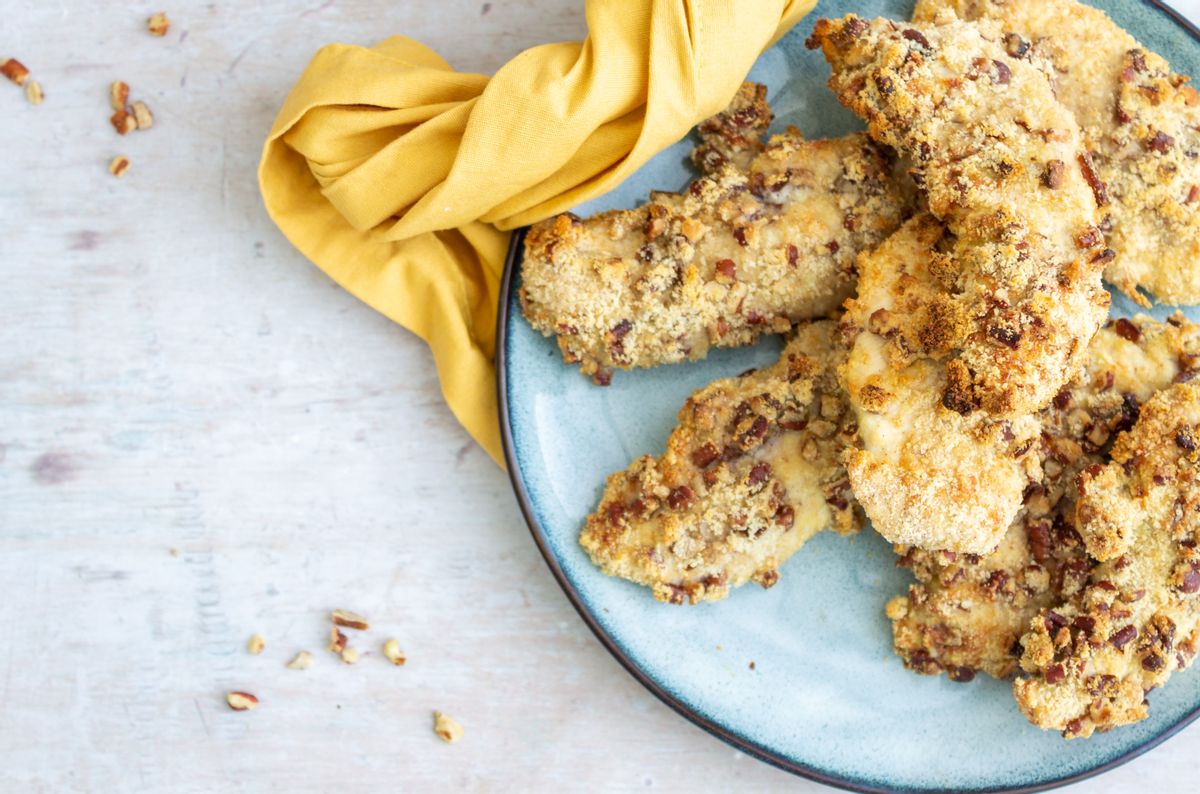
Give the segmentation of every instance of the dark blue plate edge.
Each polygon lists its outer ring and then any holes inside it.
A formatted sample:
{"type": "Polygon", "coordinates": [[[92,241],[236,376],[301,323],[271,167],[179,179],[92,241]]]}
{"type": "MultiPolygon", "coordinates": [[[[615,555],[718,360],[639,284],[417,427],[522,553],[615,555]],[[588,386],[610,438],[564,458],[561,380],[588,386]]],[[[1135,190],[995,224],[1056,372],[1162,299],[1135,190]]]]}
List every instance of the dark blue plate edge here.
{"type": "MultiPolygon", "coordinates": [[[[537,519],[515,452],[508,395],[507,361],[508,357],[508,327],[514,279],[528,226],[514,231],[507,254],[499,294],[495,344],[497,397],[503,456],[518,503],[533,539],[553,575],[578,614],[609,653],[640,683],[656,697],[682,717],[738,750],[782,770],[831,787],[866,794],[909,794],[913,788],[881,787],[864,780],[835,776],[816,768],[793,761],[758,745],[714,722],[680,700],[649,677],[597,621],[551,551],[545,533],[537,519]]],[[[1025,786],[1007,788],[947,789],[966,794],[1031,794],[1079,782],[1114,769],[1155,748],[1200,718],[1200,704],[1152,738],[1105,762],[1082,772],[1025,786]]],[[[1144,4],[1165,15],[1200,44],[1200,28],[1162,0],[1140,0],[1144,4]]]]}

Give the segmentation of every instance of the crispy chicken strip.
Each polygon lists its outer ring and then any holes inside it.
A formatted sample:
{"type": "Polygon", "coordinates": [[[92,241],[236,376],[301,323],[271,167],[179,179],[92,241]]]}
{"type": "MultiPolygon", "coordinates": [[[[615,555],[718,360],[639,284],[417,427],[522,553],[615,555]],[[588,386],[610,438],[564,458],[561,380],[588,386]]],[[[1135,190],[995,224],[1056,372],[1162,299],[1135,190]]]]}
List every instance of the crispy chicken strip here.
{"type": "Polygon", "coordinates": [[[998,31],[1008,55],[1027,60],[1040,56],[1048,58],[1063,71],[1051,77],[1057,86],[1058,98],[1073,112],[1080,127],[1086,130],[1111,126],[1115,107],[1115,91],[1124,53],[1139,46],[1135,39],[1118,26],[1100,9],[1072,0],[917,0],[912,17],[913,21],[922,24],[935,23],[949,9],[960,19],[977,22],[989,19],[998,25],[981,29],[982,34],[994,39],[998,31]]]}
{"type": "Polygon", "coordinates": [[[1032,415],[998,421],[979,411],[958,411],[959,402],[968,399],[947,386],[944,359],[953,352],[955,306],[935,273],[949,264],[942,250],[950,235],[930,214],[919,214],[861,261],[858,296],[849,302],[841,327],[852,349],[839,374],[857,416],[861,447],[847,450],[846,465],[853,491],[879,533],[892,542],[980,555],[993,550],[1019,510],[1025,485],[1040,474],[1035,455],[1028,454],[1038,433],[1038,422],[1032,415]]]}
{"type": "Polygon", "coordinates": [[[1087,588],[1063,604],[1039,613],[1022,639],[1024,651],[1020,664],[1028,676],[1014,681],[1014,693],[1021,710],[1037,727],[1060,730],[1066,738],[1084,737],[1143,719],[1148,715],[1147,691],[1165,684],[1172,672],[1186,668],[1195,656],[1200,639],[1200,511],[1200,382],[1178,384],[1154,396],[1142,407],[1136,425],[1116,440],[1108,466],[1093,466],[1080,475],[1076,527],[1090,549],[1098,534],[1107,559],[1092,570],[1087,588]],[[1120,539],[1112,538],[1113,526],[1121,527],[1120,539]]]}
{"type": "Polygon", "coordinates": [[[1111,437],[1133,425],[1139,405],[1180,377],[1191,377],[1200,355],[1200,327],[1177,315],[1165,324],[1144,316],[1119,320],[1103,328],[1091,342],[1085,371],[1059,393],[1039,418],[1043,433],[1034,451],[1043,459],[1044,479],[1026,489],[1024,508],[995,551],[982,557],[898,546],[899,564],[912,569],[919,582],[888,603],[896,651],[909,669],[926,674],[945,672],[954,680],[969,681],[978,670],[1001,679],[1016,673],[1022,649],[1019,640],[1037,613],[1077,594],[1088,580],[1093,563],[1075,526],[1076,476],[1090,466],[1107,461],[1111,437]]]}
{"type": "Polygon", "coordinates": [[[1099,278],[1105,257],[1088,163],[1074,119],[1053,97],[1043,73],[981,37],[974,26],[961,21],[909,29],[884,20],[868,22],[852,15],[840,21],[819,20],[808,46],[821,47],[834,69],[830,82],[844,104],[867,118],[870,134],[914,162],[913,176],[926,192],[932,218],[914,220],[893,240],[861,258],[859,291],[844,320],[853,354],[842,375],[862,427],[862,451],[850,453],[847,464],[854,491],[878,532],[893,542],[978,554],[993,551],[1017,514],[1026,480],[1038,473],[1024,454],[1037,430],[1033,417],[1081,366],[1086,345],[1103,320],[1109,301],[1099,278]]]}
{"type": "Polygon", "coordinates": [[[1009,57],[998,43],[984,39],[975,25],[956,20],[944,24],[906,27],[881,18],[870,22],[850,14],[842,20],[819,19],[808,46],[821,48],[834,69],[829,83],[844,104],[866,119],[871,136],[914,162],[913,176],[927,193],[930,211],[955,235],[936,274],[944,293],[942,327],[947,337],[938,347],[952,351],[944,363],[956,402],[998,416],[1016,416],[1039,411],[1081,366],[1086,346],[1105,318],[1109,302],[1099,275],[1111,252],[1104,248],[1091,164],[1073,116],[1055,98],[1043,73],[1027,62],[1009,57]]]}
{"type": "MultiPolygon", "coordinates": [[[[567,214],[534,225],[526,237],[520,296],[524,314],[534,328],[546,335],[556,335],[565,361],[580,363],[581,371],[601,385],[609,382],[612,371],[704,358],[709,348],[752,345],[762,333],[783,332],[800,320],[821,317],[835,310],[853,290],[856,256],[892,233],[908,212],[911,199],[900,180],[893,179],[893,157],[862,133],[834,140],[806,141],[793,129],[771,140],[745,171],[728,162],[681,193],[655,193],[648,204],[635,210],[605,212],[586,220],[567,214]]],[[[726,143],[711,144],[722,132],[705,132],[709,152],[735,160],[739,157],[726,143]]]]}
{"type": "Polygon", "coordinates": [[[774,366],[716,382],[694,393],[686,402],[662,457],[645,456],[609,478],[601,501],[581,532],[581,544],[604,573],[651,587],[656,600],[681,603],[723,599],[731,589],[753,580],[768,588],[778,579],[778,568],[814,534],[827,528],[843,534],[858,531],[863,520],[851,497],[839,456],[855,430],[833,373],[844,352],[837,346],[835,325],[831,320],[802,325],[774,366]]]}
{"type": "Polygon", "coordinates": [[[1103,146],[1097,138],[1098,166],[1107,182],[1112,201],[1109,239],[1119,255],[1106,271],[1106,277],[1118,287],[1147,306],[1149,302],[1136,291],[1141,286],[1163,302],[1178,304],[1200,304],[1200,94],[1185,82],[1188,78],[1171,73],[1165,60],[1141,50],[1132,50],[1125,56],[1117,105],[1118,124],[1103,146]]]}
{"type": "Polygon", "coordinates": [[[1200,96],[1162,57],[1150,52],[1100,10],[1073,0],[918,0],[913,20],[930,21],[949,8],[965,19],[994,22],[997,28],[985,28],[985,34],[1002,40],[1009,55],[1048,64],[1046,72],[1055,85],[1057,96],[1076,116],[1093,155],[1097,174],[1108,185],[1103,227],[1117,256],[1107,267],[1105,277],[1135,300],[1149,304],[1137,289],[1147,290],[1161,301],[1180,304],[1200,304],[1200,142],[1200,96]]]}

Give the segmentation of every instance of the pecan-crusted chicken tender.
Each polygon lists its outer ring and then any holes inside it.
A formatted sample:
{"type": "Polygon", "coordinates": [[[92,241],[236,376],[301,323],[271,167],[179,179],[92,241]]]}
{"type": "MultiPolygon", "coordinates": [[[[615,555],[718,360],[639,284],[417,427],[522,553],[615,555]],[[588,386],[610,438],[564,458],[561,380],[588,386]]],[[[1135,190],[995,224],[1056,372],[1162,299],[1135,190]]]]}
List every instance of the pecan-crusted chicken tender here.
{"type": "Polygon", "coordinates": [[[1125,54],[1116,112],[1117,124],[1104,146],[1097,140],[1098,164],[1113,201],[1108,217],[1109,239],[1119,255],[1105,272],[1110,281],[1146,306],[1150,303],[1136,291],[1141,286],[1161,301],[1178,304],[1200,304],[1200,94],[1185,82],[1187,78],[1170,72],[1168,64],[1159,57],[1138,49],[1125,54]]]}
{"type": "Polygon", "coordinates": [[[1029,453],[1039,430],[1033,415],[998,421],[980,411],[961,412],[943,396],[950,391],[944,362],[953,352],[954,337],[946,322],[955,309],[936,272],[951,265],[942,249],[950,236],[943,225],[929,214],[919,214],[861,261],[858,296],[849,302],[841,326],[852,351],[839,373],[858,420],[861,448],[847,450],[846,465],[853,491],[877,531],[892,542],[980,555],[993,550],[1019,510],[1025,485],[1039,474],[1037,457],[1029,453]]]}
{"type": "Polygon", "coordinates": [[[609,478],[602,499],[581,533],[581,544],[603,572],[649,586],[658,600],[675,603],[722,599],[732,588],[753,580],[768,588],[778,579],[778,568],[814,534],[827,528],[845,534],[859,530],[862,518],[851,497],[839,457],[855,427],[837,387],[834,369],[844,354],[835,343],[835,323],[823,321],[801,326],[774,366],[716,382],[694,393],[685,404],[662,457],[645,456],[609,478]]]}
{"type": "Polygon", "coordinates": [[[1109,300],[1101,285],[1100,271],[1113,253],[1105,248],[1094,187],[1096,178],[1073,115],[1056,100],[1044,74],[1028,62],[1010,57],[999,43],[985,39],[974,25],[956,20],[937,25],[899,25],[883,18],[868,22],[852,15],[839,20],[819,19],[808,46],[821,48],[833,69],[830,85],[843,103],[866,119],[871,136],[913,162],[912,175],[927,195],[929,209],[954,235],[935,274],[942,288],[938,326],[948,384],[944,402],[965,413],[980,408],[991,415],[1011,417],[1041,410],[1082,364],[1085,347],[1106,316],[1109,300]]]}
{"type": "MultiPolygon", "coordinates": [[[[533,226],[526,237],[520,296],[525,318],[544,335],[556,335],[565,360],[579,363],[582,372],[601,385],[610,381],[612,371],[704,358],[710,348],[750,345],[763,333],[783,333],[799,320],[821,317],[835,310],[852,291],[856,256],[889,235],[907,214],[910,200],[900,180],[892,179],[893,157],[861,133],[834,140],[805,141],[795,129],[773,138],[744,171],[728,161],[681,193],[653,193],[649,203],[639,209],[606,212],[584,220],[567,213],[533,226]]],[[[710,155],[738,159],[729,147],[708,149],[710,155]]]]}
{"type": "Polygon", "coordinates": [[[1200,136],[1200,95],[1158,55],[1150,52],[1100,10],[1073,0],[918,0],[913,20],[931,21],[950,8],[962,18],[990,24],[983,33],[1002,41],[1009,55],[1048,65],[1045,72],[1055,85],[1058,98],[1074,113],[1094,158],[1096,173],[1106,184],[1103,227],[1117,256],[1107,267],[1105,277],[1129,295],[1147,305],[1138,288],[1143,288],[1165,303],[1200,304],[1200,136]]]}
{"type": "Polygon", "coordinates": [[[955,680],[970,680],[978,670],[1002,679],[1016,673],[1021,650],[1019,640],[1036,613],[1078,593],[1088,580],[1093,563],[1075,526],[1076,475],[1090,466],[1107,461],[1112,438],[1133,425],[1140,404],[1178,378],[1192,376],[1200,351],[1200,327],[1177,315],[1164,324],[1143,316],[1111,322],[1092,339],[1084,372],[1060,392],[1039,418],[1043,431],[1034,451],[1043,460],[1044,478],[1026,490],[1023,509],[994,552],[982,557],[898,546],[899,564],[911,568],[919,582],[888,603],[896,652],[910,669],[927,674],[943,672],[955,680]]]}
{"type": "Polygon", "coordinates": [[[1075,526],[1090,549],[1099,535],[1106,560],[1092,570],[1087,588],[1062,604],[1038,613],[1021,641],[1024,648],[1020,666],[1030,675],[1013,682],[1018,706],[1036,726],[1062,731],[1068,739],[1142,720],[1148,715],[1147,691],[1164,684],[1172,672],[1186,668],[1194,658],[1200,637],[1200,456],[1195,438],[1200,438],[1200,384],[1186,381],[1156,395],[1143,406],[1135,426],[1116,440],[1109,465],[1089,467],[1080,477],[1075,526]],[[1111,527],[1120,525],[1123,537],[1114,540],[1111,527]]]}
{"type": "Polygon", "coordinates": [[[819,20],[808,46],[821,47],[834,70],[830,82],[842,102],[866,118],[870,134],[913,162],[912,175],[925,192],[932,217],[916,218],[881,247],[861,257],[858,296],[849,304],[845,322],[853,353],[842,375],[861,426],[862,450],[849,453],[847,467],[855,493],[878,532],[893,542],[979,555],[993,550],[1017,514],[1026,482],[1039,473],[1028,451],[1038,427],[1032,418],[1079,368],[1088,342],[1103,320],[1109,301],[1099,275],[1106,256],[1086,154],[1074,118],[1056,101],[1042,72],[1012,57],[961,20],[917,28],[849,16],[839,21],[819,20]]]}

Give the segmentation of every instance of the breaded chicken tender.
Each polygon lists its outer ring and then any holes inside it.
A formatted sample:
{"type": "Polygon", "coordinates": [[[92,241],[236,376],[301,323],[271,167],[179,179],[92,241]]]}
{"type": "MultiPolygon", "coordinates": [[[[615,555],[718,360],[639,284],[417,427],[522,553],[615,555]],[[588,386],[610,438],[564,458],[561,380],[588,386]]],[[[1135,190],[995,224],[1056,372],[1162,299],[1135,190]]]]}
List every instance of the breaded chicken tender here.
{"type": "Polygon", "coordinates": [[[1136,40],[1116,24],[1101,9],[1071,0],[917,0],[912,16],[913,23],[932,24],[949,11],[962,20],[994,24],[981,27],[982,35],[999,39],[1011,57],[1028,60],[1044,57],[1051,62],[1050,72],[1058,67],[1063,70],[1053,76],[1059,100],[1073,112],[1080,127],[1085,130],[1102,128],[1113,123],[1116,83],[1126,51],[1139,46],[1136,40]]]}
{"type": "Polygon", "coordinates": [[[970,680],[978,670],[1001,679],[1016,673],[1022,649],[1019,641],[1035,614],[1079,593],[1088,580],[1094,564],[1075,525],[1076,475],[1096,464],[1107,462],[1111,439],[1134,424],[1139,405],[1178,379],[1191,377],[1200,355],[1200,327],[1177,315],[1164,324],[1143,316],[1111,322],[1092,339],[1085,371],[1059,393],[1039,418],[1043,432],[1033,452],[1042,459],[1045,477],[1025,490],[1024,508],[995,551],[982,557],[898,546],[899,564],[911,568],[919,582],[888,603],[896,652],[910,669],[925,674],[945,673],[954,680],[970,680]]]}
{"type": "Polygon", "coordinates": [[[1096,173],[1106,185],[1103,227],[1117,256],[1107,267],[1105,277],[1131,297],[1149,305],[1139,289],[1146,290],[1160,301],[1179,304],[1200,304],[1200,136],[1200,95],[1158,55],[1150,52],[1100,10],[1073,0],[918,0],[913,20],[930,21],[950,9],[962,18],[991,24],[983,33],[1002,42],[1011,56],[1049,65],[1045,71],[1055,85],[1058,98],[1075,114],[1094,159],[1096,173]]]}
{"type": "Polygon", "coordinates": [[[1112,198],[1111,211],[1106,218],[1110,242],[1119,255],[1106,271],[1109,281],[1145,305],[1150,303],[1136,291],[1142,287],[1161,301],[1176,304],[1200,304],[1200,95],[1161,58],[1136,48],[1125,55],[1117,104],[1116,125],[1106,142],[1096,141],[1098,168],[1112,198]]]}
{"type": "Polygon", "coordinates": [[[919,214],[861,261],[857,298],[849,301],[841,325],[851,351],[839,374],[857,416],[861,446],[847,451],[846,466],[852,489],[876,530],[891,542],[979,555],[993,550],[1019,510],[1026,484],[1040,475],[1036,455],[1029,454],[1040,428],[1033,414],[999,421],[980,411],[960,411],[946,376],[945,360],[954,353],[954,301],[936,275],[939,268],[949,266],[943,249],[950,237],[944,226],[929,214],[919,214]]]}
{"type": "Polygon", "coordinates": [[[1033,618],[1023,639],[1022,669],[1029,675],[1014,681],[1014,694],[1023,713],[1037,726],[1061,731],[1066,738],[1085,737],[1146,718],[1149,706],[1145,693],[1166,683],[1172,673],[1187,667],[1195,657],[1200,635],[1200,513],[1200,384],[1194,381],[1177,384],[1151,398],[1142,408],[1135,426],[1116,440],[1109,465],[1089,467],[1080,477],[1075,526],[1089,549],[1098,538],[1106,560],[1092,570],[1088,586],[1079,594],[1033,618]]]}
{"type": "Polygon", "coordinates": [[[823,317],[837,309],[853,289],[856,256],[890,234],[910,211],[911,193],[893,175],[894,157],[861,133],[833,140],[805,141],[795,129],[771,139],[745,170],[736,165],[753,148],[754,124],[727,120],[701,126],[703,141],[697,159],[710,172],[680,194],[657,192],[639,209],[605,212],[584,220],[566,213],[533,226],[526,236],[520,296],[523,313],[537,331],[556,336],[564,357],[599,384],[609,383],[613,371],[703,358],[711,347],[749,346],[763,333],[783,333],[800,320],[823,317]]]}
{"type": "Polygon", "coordinates": [[[912,176],[927,194],[929,210],[954,234],[934,275],[942,287],[939,349],[950,351],[944,359],[948,388],[944,401],[963,414],[979,408],[993,416],[1012,417],[1039,411],[1081,366],[1086,346],[1105,318],[1109,302],[1099,274],[1113,252],[1104,247],[1091,162],[1073,115],[1057,101],[1043,73],[1026,61],[1010,57],[999,43],[983,38],[975,25],[956,20],[944,24],[907,26],[884,19],[869,21],[850,15],[840,20],[820,19],[807,45],[821,48],[833,71],[829,84],[842,103],[866,119],[871,136],[913,162],[912,176]]]}
{"type": "Polygon", "coordinates": [[[854,433],[853,419],[840,394],[833,371],[845,353],[836,344],[836,326],[831,320],[801,325],[774,366],[716,382],[694,393],[685,403],[662,457],[645,456],[609,478],[597,510],[588,518],[580,538],[582,546],[604,573],[651,587],[656,600],[681,603],[723,599],[731,589],[752,580],[767,588],[777,581],[779,567],[815,533],[828,529],[844,534],[858,531],[863,520],[851,497],[839,456],[854,433]]]}

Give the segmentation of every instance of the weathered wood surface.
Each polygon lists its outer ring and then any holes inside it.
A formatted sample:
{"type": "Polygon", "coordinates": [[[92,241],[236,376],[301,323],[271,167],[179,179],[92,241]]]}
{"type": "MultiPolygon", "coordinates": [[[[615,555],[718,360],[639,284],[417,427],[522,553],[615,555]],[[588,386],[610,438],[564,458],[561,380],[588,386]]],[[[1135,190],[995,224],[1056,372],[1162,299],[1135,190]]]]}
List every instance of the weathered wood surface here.
{"type": "MultiPolygon", "coordinates": [[[[142,28],[151,7],[99,2],[0,2],[0,57],[21,57],[46,88],[46,104],[32,108],[12,85],[0,89],[0,532],[0,791],[39,791],[477,789],[818,790],[740,754],[677,717],[634,682],[592,637],[557,588],[527,534],[505,477],[472,443],[442,404],[428,353],[419,340],[357,303],[293,251],[264,216],[253,179],[260,145],[284,94],[318,45],[335,40],[366,43],[393,31],[426,41],[461,69],[488,71],[532,43],[581,37],[585,26],[578,0],[339,0],[173,3],[171,35],[154,40],[142,28]],[[325,651],[326,610],[337,605],[361,611],[376,622],[357,667],[342,666],[325,651]],[[106,86],[124,78],[158,115],[154,130],[120,139],[109,129],[106,86]],[[463,742],[446,747],[430,731],[433,708],[451,713],[467,727],[463,742]],[[231,713],[221,695],[234,687],[255,692],[264,704],[253,714],[231,713]],[[400,670],[383,663],[378,644],[398,636],[411,661],[400,670]],[[283,664],[302,647],[317,655],[314,670],[291,672],[283,664]],[[125,180],[110,178],[105,166],[119,152],[134,162],[125,180]],[[252,659],[243,649],[252,631],[266,636],[267,651],[252,659]]],[[[1200,730],[1194,726],[1159,749],[1081,789],[1183,791],[1192,785],[1200,730]]],[[[1200,0],[1179,3],[1198,17],[1200,0]]]]}

